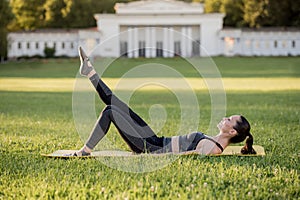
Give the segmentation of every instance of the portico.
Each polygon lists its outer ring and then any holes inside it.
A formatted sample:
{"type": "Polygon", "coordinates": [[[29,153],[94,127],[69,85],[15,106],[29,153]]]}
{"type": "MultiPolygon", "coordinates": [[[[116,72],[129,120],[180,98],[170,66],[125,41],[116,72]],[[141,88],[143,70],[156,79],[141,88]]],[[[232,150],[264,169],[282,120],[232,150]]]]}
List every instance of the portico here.
{"type": "Polygon", "coordinates": [[[173,57],[179,55],[186,57],[195,56],[200,56],[200,37],[194,36],[193,38],[192,31],[200,33],[197,26],[191,27],[180,26],[174,27],[163,27],[165,26],[158,27],[144,26],[134,27],[120,26],[121,31],[119,39],[120,39],[120,56],[135,57],[145,57],[149,58],[154,57],[173,57]]]}
{"type": "Polygon", "coordinates": [[[223,19],[224,15],[218,13],[208,14],[204,14],[203,4],[197,3],[188,3],[171,0],[147,0],[145,1],[140,1],[123,4],[119,3],[115,5],[116,14],[96,14],[95,17],[97,20],[98,28],[101,33],[101,40],[106,42],[102,43],[96,54],[107,57],[113,57],[124,56],[132,58],[135,57],[172,57],[179,55],[184,57],[199,56],[206,56],[207,52],[211,55],[216,55],[220,54],[218,46],[219,32],[222,28],[223,19]]]}

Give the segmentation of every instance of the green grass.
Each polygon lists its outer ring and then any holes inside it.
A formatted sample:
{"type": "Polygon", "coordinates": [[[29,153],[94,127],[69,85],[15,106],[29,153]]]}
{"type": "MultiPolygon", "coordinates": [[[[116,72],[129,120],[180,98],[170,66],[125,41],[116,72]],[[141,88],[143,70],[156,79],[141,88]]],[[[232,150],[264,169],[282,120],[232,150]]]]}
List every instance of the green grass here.
{"type": "MultiPolygon", "coordinates": [[[[300,57],[236,57],[232,58],[224,57],[213,57],[213,61],[219,69],[223,78],[230,77],[299,77],[300,75],[299,69],[300,57]]],[[[11,62],[0,65],[0,77],[25,77],[32,78],[30,77],[39,78],[72,78],[76,76],[79,64],[79,59],[58,59],[54,60],[29,61],[23,62],[11,62]]],[[[121,77],[126,72],[134,67],[146,64],[147,63],[159,63],[173,68],[184,75],[186,77],[199,77],[199,73],[191,66],[191,64],[181,58],[161,58],[147,59],[143,58],[131,59],[122,58],[116,59],[108,59],[102,58],[97,60],[93,63],[97,68],[99,73],[103,71],[103,66],[108,67],[104,72],[104,77],[117,78],[121,77]]],[[[209,66],[213,65],[211,60],[207,58],[200,58],[198,62],[208,62],[209,66]]]]}
{"type": "MultiPolygon", "coordinates": [[[[207,157],[195,156],[181,157],[162,169],[146,173],[130,173],[116,170],[108,167],[98,160],[90,159],[82,160],[78,159],[64,160],[42,158],[39,153],[47,153],[59,149],[72,149],[81,147],[82,142],[75,128],[72,112],[72,92],[47,92],[0,91],[0,199],[179,199],[298,199],[300,195],[300,184],[299,177],[300,137],[299,90],[275,90],[261,92],[257,84],[257,90],[227,91],[227,115],[236,114],[244,114],[251,122],[255,143],[265,147],[266,157],[207,157]]],[[[250,77],[286,78],[299,78],[300,65],[298,56],[289,58],[216,58],[217,62],[223,62],[221,72],[228,77],[236,78],[245,77],[248,72],[250,77]],[[280,67],[281,64],[288,65],[287,69],[280,67]]],[[[75,77],[78,68],[73,69],[73,65],[79,65],[76,60],[62,60],[56,61],[51,59],[47,64],[39,62],[9,63],[0,66],[0,77],[25,77],[30,78],[39,77],[50,78],[75,77]],[[62,62],[67,68],[60,73],[62,62]]],[[[162,91],[140,91],[135,93],[130,103],[133,108],[149,122],[148,109],[154,104],[162,104],[168,113],[168,119],[165,126],[158,134],[168,136],[176,129],[180,118],[180,112],[172,94],[162,91]]],[[[210,118],[210,97],[206,90],[196,91],[201,108],[199,126],[200,131],[207,131],[210,118]]],[[[129,149],[113,127],[106,136],[112,141],[116,141],[119,148],[129,149]]],[[[103,106],[97,99],[96,111],[100,111],[103,106]]],[[[133,60],[123,60],[134,66],[139,59],[133,60]]],[[[113,72],[107,76],[113,78],[113,72]]],[[[115,74],[121,73],[116,69],[115,74]]]]}

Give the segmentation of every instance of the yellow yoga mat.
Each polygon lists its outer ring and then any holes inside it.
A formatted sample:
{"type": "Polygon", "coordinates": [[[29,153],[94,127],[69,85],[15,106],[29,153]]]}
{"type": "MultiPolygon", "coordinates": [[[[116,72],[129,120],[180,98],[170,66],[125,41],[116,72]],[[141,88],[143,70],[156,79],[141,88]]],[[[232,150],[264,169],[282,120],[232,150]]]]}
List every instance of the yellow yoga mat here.
{"type": "MultiPolygon", "coordinates": [[[[80,156],[83,158],[107,157],[128,157],[149,156],[157,156],[176,155],[184,156],[187,155],[200,155],[195,152],[174,154],[170,153],[152,154],[135,154],[131,152],[127,151],[115,150],[105,150],[101,151],[96,151],[92,152],[91,156],[80,156]]],[[[224,150],[222,154],[214,155],[208,155],[211,156],[228,156],[232,155],[239,156],[264,156],[265,152],[263,147],[258,145],[254,145],[253,147],[257,153],[258,154],[241,154],[240,151],[242,147],[243,146],[229,146],[224,150]]],[[[72,154],[77,150],[58,150],[54,152],[49,154],[42,154],[40,155],[52,158],[77,158],[72,156],[68,156],[68,154],[72,154]]]]}

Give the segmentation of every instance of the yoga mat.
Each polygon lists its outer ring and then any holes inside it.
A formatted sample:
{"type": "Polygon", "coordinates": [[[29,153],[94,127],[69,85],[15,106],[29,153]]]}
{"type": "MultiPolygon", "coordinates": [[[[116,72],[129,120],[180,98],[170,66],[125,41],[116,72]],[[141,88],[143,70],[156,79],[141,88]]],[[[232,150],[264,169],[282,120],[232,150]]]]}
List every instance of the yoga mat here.
{"type": "MultiPolygon", "coordinates": [[[[191,155],[195,155],[204,156],[202,155],[194,152],[176,153],[178,154],[170,153],[150,154],[135,154],[131,152],[127,151],[115,150],[108,150],[96,151],[92,152],[91,156],[79,156],[81,157],[68,156],[68,154],[72,154],[77,150],[58,150],[54,152],[47,154],[40,154],[43,156],[51,158],[86,158],[107,157],[131,157],[152,156],[158,156],[175,155],[184,156],[191,155]]],[[[224,150],[222,154],[214,155],[206,155],[209,156],[228,156],[232,155],[239,156],[264,156],[265,152],[263,147],[259,145],[254,145],[253,147],[257,153],[258,154],[241,154],[240,151],[243,146],[229,146],[224,150]]]]}

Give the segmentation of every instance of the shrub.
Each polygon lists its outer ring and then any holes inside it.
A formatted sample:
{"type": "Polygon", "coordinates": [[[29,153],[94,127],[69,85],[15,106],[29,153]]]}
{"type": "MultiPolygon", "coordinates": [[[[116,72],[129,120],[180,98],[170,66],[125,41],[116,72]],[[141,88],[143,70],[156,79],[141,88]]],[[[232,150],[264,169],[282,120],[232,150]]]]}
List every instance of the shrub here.
{"type": "Polygon", "coordinates": [[[54,58],[55,52],[55,48],[47,47],[45,47],[44,52],[45,57],[48,58],[54,58]]]}

